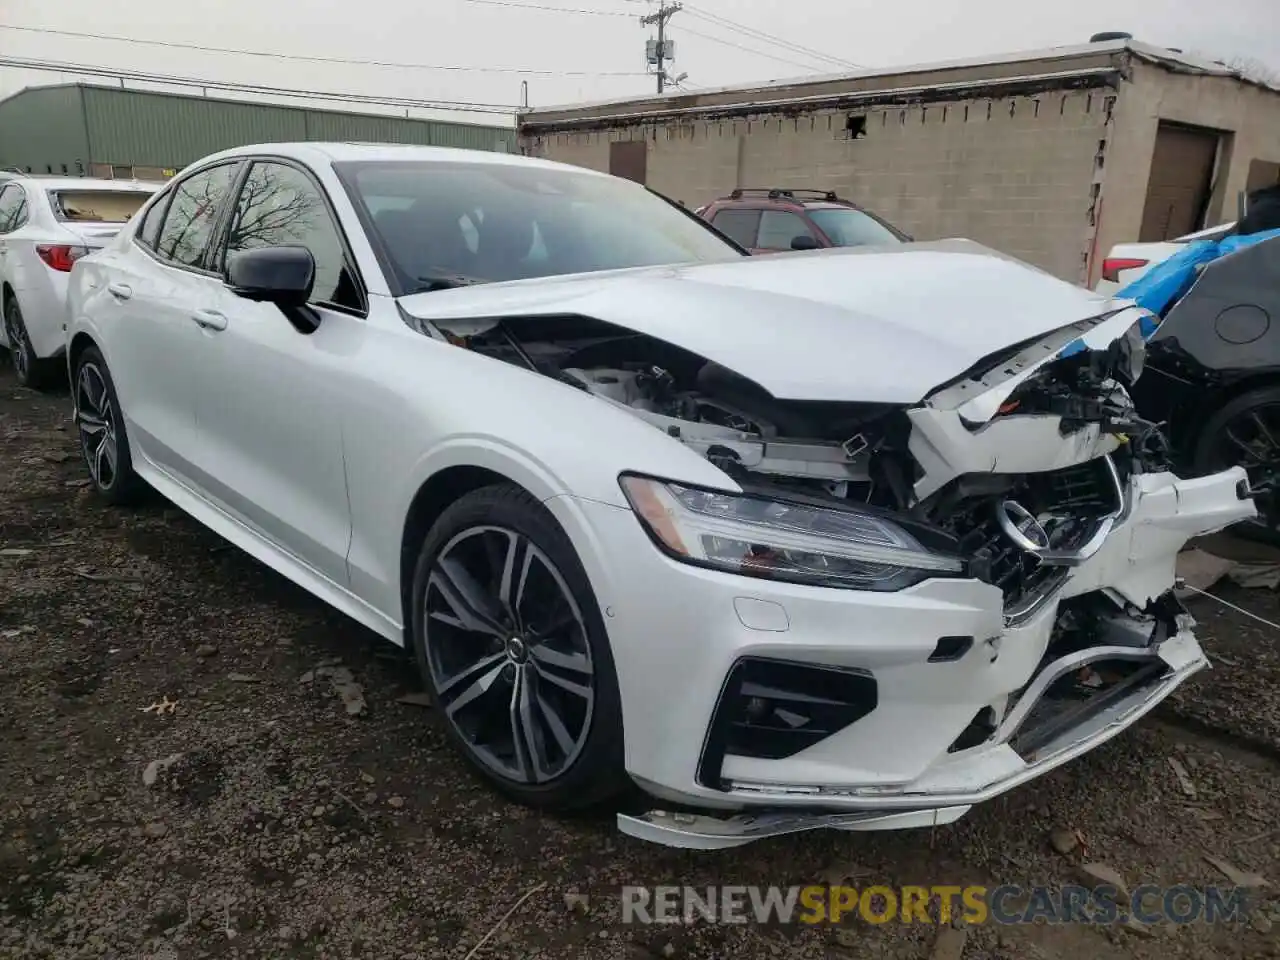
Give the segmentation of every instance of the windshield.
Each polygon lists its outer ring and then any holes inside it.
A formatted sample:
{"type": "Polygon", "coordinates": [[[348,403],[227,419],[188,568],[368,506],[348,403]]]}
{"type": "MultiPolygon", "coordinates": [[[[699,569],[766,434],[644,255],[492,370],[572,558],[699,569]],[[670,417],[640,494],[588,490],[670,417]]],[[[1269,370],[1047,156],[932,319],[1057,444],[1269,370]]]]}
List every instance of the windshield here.
{"type": "Polygon", "coordinates": [[[55,213],[61,221],[74,222],[123,223],[130,219],[150,197],[150,193],[138,191],[99,191],[77,190],[51,190],[50,196],[55,213]]]}
{"type": "Polygon", "coordinates": [[[335,164],[336,170],[368,221],[404,291],[420,291],[464,281],[502,281],[666,264],[736,260],[744,255],[701,221],[631,181],[528,164],[376,161],[335,164]]]}
{"type": "Polygon", "coordinates": [[[870,245],[895,245],[905,242],[905,237],[865,212],[847,207],[840,208],[810,209],[808,213],[811,219],[835,246],[842,247],[870,245]]]}

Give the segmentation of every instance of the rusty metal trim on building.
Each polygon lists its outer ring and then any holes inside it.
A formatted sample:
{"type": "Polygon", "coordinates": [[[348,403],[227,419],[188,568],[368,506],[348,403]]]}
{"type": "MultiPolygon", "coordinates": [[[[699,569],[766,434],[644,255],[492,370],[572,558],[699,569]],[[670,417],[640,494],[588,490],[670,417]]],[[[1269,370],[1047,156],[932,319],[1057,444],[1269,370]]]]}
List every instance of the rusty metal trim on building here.
{"type": "MultiPolygon", "coordinates": [[[[746,103],[697,106],[695,97],[675,98],[677,103],[663,109],[608,113],[591,116],[542,121],[521,118],[517,123],[521,136],[599,130],[684,119],[695,117],[705,121],[740,118],[769,114],[793,115],[820,110],[897,106],[1028,95],[1060,90],[1079,90],[1106,87],[1118,89],[1122,77],[1119,68],[1112,66],[1093,69],[976,81],[970,80],[882,90],[845,92],[796,98],[761,99],[746,103]]],[[[615,106],[624,110],[629,104],[621,103],[615,106]]]]}

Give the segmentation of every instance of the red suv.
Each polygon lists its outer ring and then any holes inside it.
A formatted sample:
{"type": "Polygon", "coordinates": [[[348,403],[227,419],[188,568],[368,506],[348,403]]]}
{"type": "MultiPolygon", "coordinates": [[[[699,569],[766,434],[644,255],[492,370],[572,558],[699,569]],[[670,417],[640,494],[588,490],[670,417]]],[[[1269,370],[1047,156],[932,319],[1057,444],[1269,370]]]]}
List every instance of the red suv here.
{"type": "Polygon", "coordinates": [[[830,191],[790,189],[735,189],[728,197],[716,200],[695,212],[718,230],[754,254],[825,248],[869,245],[884,246],[909,242],[911,238],[870,212],[830,191]]]}

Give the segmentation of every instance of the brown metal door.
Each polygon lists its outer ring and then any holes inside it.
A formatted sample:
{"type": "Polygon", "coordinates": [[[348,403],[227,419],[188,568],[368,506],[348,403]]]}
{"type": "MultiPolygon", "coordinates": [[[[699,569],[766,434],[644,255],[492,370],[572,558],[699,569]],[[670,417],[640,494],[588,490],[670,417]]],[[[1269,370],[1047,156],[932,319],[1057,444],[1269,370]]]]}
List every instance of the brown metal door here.
{"type": "Polygon", "coordinates": [[[1255,159],[1250,162],[1246,187],[1246,192],[1251,193],[1257,190],[1275,186],[1280,183],[1280,163],[1255,159]]]}
{"type": "Polygon", "coordinates": [[[609,172],[613,175],[625,178],[641,184],[646,183],[647,161],[646,142],[642,141],[619,141],[610,143],[609,172]]]}
{"type": "Polygon", "coordinates": [[[1185,127],[1161,123],[1158,129],[1149,178],[1139,242],[1154,242],[1173,239],[1199,230],[1209,201],[1219,137],[1215,131],[1202,128],[1185,127]]]}

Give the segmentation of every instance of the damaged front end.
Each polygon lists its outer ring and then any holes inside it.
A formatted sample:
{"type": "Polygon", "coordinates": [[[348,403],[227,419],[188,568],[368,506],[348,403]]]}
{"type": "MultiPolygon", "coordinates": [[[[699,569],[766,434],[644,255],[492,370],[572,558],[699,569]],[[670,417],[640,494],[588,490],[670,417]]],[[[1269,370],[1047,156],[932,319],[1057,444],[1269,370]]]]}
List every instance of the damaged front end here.
{"type": "MultiPolygon", "coordinates": [[[[618,820],[625,832],[661,843],[700,848],[732,846],[763,837],[821,827],[864,830],[948,823],[969,808],[1082,754],[1134,723],[1207,662],[1172,591],[1176,556],[1186,541],[1256,515],[1243,469],[1189,481],[1170,473],[1162,432],[1137,414],[1128,396],[1143,367],[1142,309],[1128,307],[1059,329],[986,359],[911,405],[778,399],[744,376],[669,343],[585,317],[545,317],[459,323],[426,332],[546,375],[638,416],[716,465],[746,496],[852,528],[859,517],[888,518],[879,528],[906,531],[898,545],[884,540],[879,554],[820,555],[783,538],[742,551],[736,572],[796,581],[868,589],[847,570],[893,569],[893,550],[904,545],[948,560],[911,578],[883,581],[927,605],[953,601],[956,578],[965,580],[963,607],[979,628],[940,638],[918,670],[955,669],[977,698],[969,709],[945,713],[954,729],[929,731],[938,748],[909,774],[872,781],[800,779],[795,753],[773,757],[734,745],[809,724],[818,743],[856,742],[856,726],[887,707],[881,695],[831,721],[813,707],[813,691],[800,684],[789,693],[781,671],[769,682],[727,679],[713,710],[691,789],[661,792],[691,805],[752,811],[731,817],[657,812],[618,820]],[[952,592],[933,594],[938,576],[951,577],[952,592]]],[[[878,687],[875,663],[856,669],[878,687]]]]}

